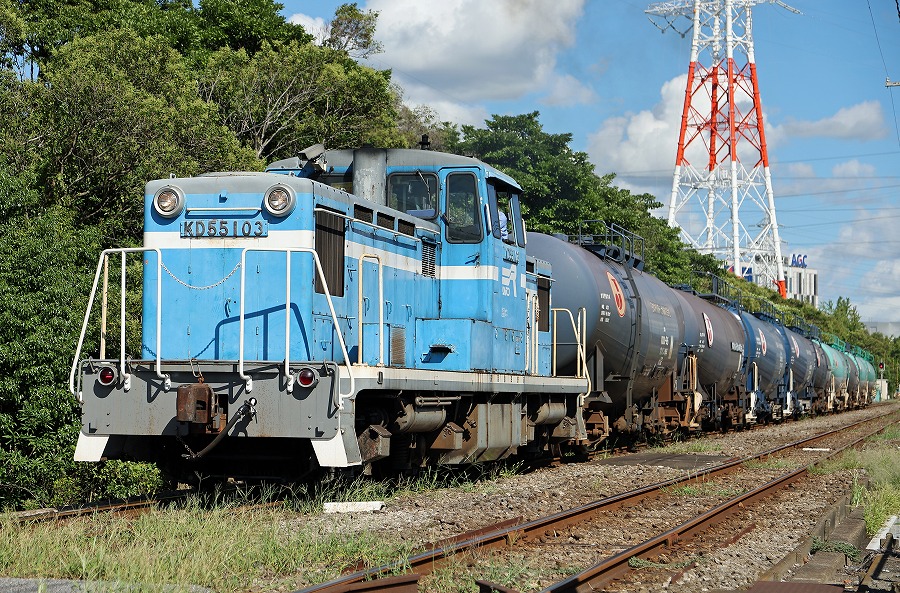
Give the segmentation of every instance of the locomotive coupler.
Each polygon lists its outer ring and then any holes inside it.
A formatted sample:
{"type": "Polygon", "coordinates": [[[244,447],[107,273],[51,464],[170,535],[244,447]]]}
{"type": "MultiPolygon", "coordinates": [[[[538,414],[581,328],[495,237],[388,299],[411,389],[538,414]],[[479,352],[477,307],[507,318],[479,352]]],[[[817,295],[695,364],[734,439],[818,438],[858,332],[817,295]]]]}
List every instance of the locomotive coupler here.
{"type": "Polygon", "coordinates": [[[217,446],[238,421],[247,416],[254,418],[257,413],[255,407],[257,403],[256,398],[251,397],[243,403],[234,415],[229,421],[225,429],[220,432],[210,444],[198,453],[194,453],[187,445],[185,448],[190,452],[181,456],[186,459],[196,459],[204,456],[217,446]]]}

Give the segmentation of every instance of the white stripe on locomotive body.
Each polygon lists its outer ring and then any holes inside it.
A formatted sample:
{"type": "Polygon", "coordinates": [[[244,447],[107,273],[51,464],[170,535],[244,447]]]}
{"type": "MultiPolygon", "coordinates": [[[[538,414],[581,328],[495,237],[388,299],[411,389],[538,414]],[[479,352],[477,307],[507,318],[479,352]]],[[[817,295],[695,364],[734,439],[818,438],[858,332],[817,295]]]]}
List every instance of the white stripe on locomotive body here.
{"type": "MultiPolygon", "coordinates": [[[[279,249],[298,248],[313,249],[315,232],[310,230],[290,230],[288,231],[270,231],[268,237],[248,238],[182,238],[179,232],[148,231],[144,233],[144,245],[148,248],[158,248],[164,251],[210,249],[220,250],[224,249],[265,248],[279,249]]],[[[383,266],[403,272],[416,271],[421,274],[421,258],[404,255],[353,241],[347,241],[346,256],[353,260],[358,260],[364,253],[379,256],[383,266]]],[[[436,277],[442,280],[472,280],[499,281],[499,268],[495,266],[441,266],[437,264],[436,269],[436,277]]],[[[525,287],[525,275],[520,275],[520,286],[525,287]]],[[[410,236],[409,241],[418,241],[410,236]]],[[[167,259],[163,256],[164,264],[167,259]]]]}
{"type": "Polygon", "coordinates": [[[201,249],[230,249],[259,248],[257,247],[282,249],[291,248],[305,248],[312,249],[314,245],[314,230],[270,230],[268,237],[238,238],[183,238],[178,231],[173,232],[165,231],[145,231],[144,236],[144,246],[148,248],[157,248],[165,250],[176,249],[186,249],[190,250],[201,249]]]}

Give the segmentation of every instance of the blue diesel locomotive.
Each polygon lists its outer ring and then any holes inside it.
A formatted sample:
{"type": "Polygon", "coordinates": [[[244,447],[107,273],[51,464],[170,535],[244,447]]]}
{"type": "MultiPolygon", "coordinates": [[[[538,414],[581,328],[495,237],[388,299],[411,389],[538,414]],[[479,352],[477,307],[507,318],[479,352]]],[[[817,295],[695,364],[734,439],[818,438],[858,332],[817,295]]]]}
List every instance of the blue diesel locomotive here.
{"type": "Polygon", "coordinates": [[[629,435],[743,425],[816,409],[823,411],[866,401],[874,387],[874,368],[861,356],[851,356],[763,314],[752,315],[727,297],[671,288],[643,270],[638,238],[612,225],[603,235],[551,236],[526,232],[520,210],[521,188],[512,178],[475,159],[431,151],[369,148],[329,151],[317,144],[296,157],[272,163],[266,172],[218,173],[153,181],[146,185],[143,247],[105,250],[100,259],[70,375],[70,389],[82,404],[82,427],[75,454],[78,460],[127,459],[156,461],[178,479],[199,475],[293,479],[320,468],[354,468],[365,473],[401,471],[432,464],[462,464],[544,454],[552,449],[594,447],[615,430],[629,435]],[[87,337],[98,335],[99,354],[82,356],[87,337]],[[128,295],[141,293],[140,318],[132,319],[128,295]],[[109,282],[111,265],[119,282],[109,282]]]}
{"type": "MultiPolygon", "coordinates": [[[[76,453],[77,459],[126,458],[152,460],[172,468],[218,475],[299,476],[313,467],[372,467],[380,461],[397,468],[494,460],[521,452],[589,438],[579,410],[590,390],[585,372],[562,377],[552,371],[554,316],[562,323],[577,323],[575,316],[551,313],[549,265],[526,255],[519,186],[510,177],[474,159],[427,151],[366,149],[329,151],[315,145],[299,156],[272,164],[265,173],[226,173],[153,181],[146,188],[143,248],[105,250],[98,267],[93,292],[106,298],[109,288],[99,283],[107,262],[121,263],[123,288],[129,257],[142,258],[143,289],[140,356],[126,354],[126,324],[121,322],[119,356],[81,360],[80,344],[69,385],[83,404],[83,426],[76,453]]],[[[87,310],[82,341],[93,313],[87,310]]],[[[127,318],[122,300],[120,319],[127,318]]]]}

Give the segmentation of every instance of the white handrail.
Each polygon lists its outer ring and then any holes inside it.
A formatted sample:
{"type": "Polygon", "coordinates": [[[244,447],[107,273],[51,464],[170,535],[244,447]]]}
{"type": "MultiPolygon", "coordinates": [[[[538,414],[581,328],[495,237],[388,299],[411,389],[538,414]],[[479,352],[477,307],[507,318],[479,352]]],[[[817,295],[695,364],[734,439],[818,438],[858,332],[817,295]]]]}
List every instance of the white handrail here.
{"type": "Polygon", "coordinates": [[[583,307],[578,309],[578,315],[577,322],[570,309],[558,308],[550,308],[553,315],[553,333],[552,356],[552,375],[556,377],[557,341],[557,313],[563,312],[567,314],[575,334],[577,351],[576,378],[588,378],[588,393],[592,392],[592,383],[589,373],[586,372],[586,309],[583,307]]]}
{"type": "Polygon", "coordinates": [[[359,266],[359,279],[358,302],[359,319],[358,328],[358,342],[357,365],[363,364],[363,321],[364,279],[363,261],[366,259],[374,259],[378,267],[379,317],[379,327],[378,331],[379,339],[379,366],[384,366],[384,303],[383,280],[383,268],[380,256],[368,253],[364,253],[358,258],[359,266]]]}
{"type": "MultiPolygon", "coordinates": [[[[317,252],[312,248],[296,247],[292,248],[262,247],[250,247],[242,249],[241,260],[240,314],[239,323],[239,354],[238,369],[239,375],[245,382],[247,393],[252,392],[252,377],[244,372],[245,316],[246,256],[249,251],[262,252],[285,252],[287,265],[290,266],[290,253],[308,253],[312,255],[318,276],[321,281],[344,359],[346,364],[350,381],[350,391],[346,394],[340,393],[340,377],[335,377],[338,382],[339,397],[338,408],[344,410],[344,400],[352,396],[355,391],[355,380],[350,363],[349,357],[334,307],[332,299],[317,252]]],[[[289,319],[286,323],[286,335],[285,372],[289,378],[289,348],[290,326],[289,319]]],[[[286,316],[290,317],[290,271],[288,266],[286,296],[286,316]]]]}
{"type": "MultiPolygon", "coordinates": [[[[161,372],[161,286],[162,256],[159,248],[129,248],[107,249],[102,252],[98,263],[81,330],[78,343],[69,378],[69,392],[78,399],[79,403],[84,403],[82,392],[75,387],[75,374],[78,367],[82,349],[99,282],[105,259],[112,253],[121,253],[122,259],[121,283],[120,356],[119,366],[126,392],[130,387],[130,375],[125,373],[125,259],[127,253],[141,253],[149,251],[155,252],[157,256],[157,300],[156,323],[156,376],[164,381],[164,389],[168,390],[171,386],[170,376],[161,372]]],[[[100,330],[105,332],[105,327],[100,330]]]]}

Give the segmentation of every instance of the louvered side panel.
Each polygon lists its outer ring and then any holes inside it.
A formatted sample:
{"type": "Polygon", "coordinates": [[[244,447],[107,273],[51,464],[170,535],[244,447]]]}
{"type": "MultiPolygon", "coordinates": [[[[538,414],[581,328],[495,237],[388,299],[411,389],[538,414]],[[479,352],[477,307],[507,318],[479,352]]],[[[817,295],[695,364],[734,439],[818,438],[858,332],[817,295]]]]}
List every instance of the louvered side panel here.
{"type": "MultiPolygon", "coordinates": [[[[345,226],[343,218],[327,211],[317,210],[316,217],[315,248],[321,262],[325,278],[332,296],[339,297],[344,296],[344,262],[345,240],[345,226]]],[[[325,292],[320,279],[317,273],[315,287],[316,292],[321,293],[325,292]]]]}

